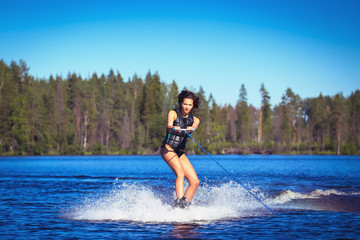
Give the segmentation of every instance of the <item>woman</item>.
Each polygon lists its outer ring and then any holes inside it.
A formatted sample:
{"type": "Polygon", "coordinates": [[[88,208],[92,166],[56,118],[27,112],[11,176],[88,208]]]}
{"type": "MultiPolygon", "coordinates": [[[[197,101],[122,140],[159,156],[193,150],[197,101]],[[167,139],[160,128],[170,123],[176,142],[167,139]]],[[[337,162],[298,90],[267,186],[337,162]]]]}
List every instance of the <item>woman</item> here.
{"type": "Polygon", "coordinates": [[[161,147],[160,154],[163,159],[176,174],[175,188],[177,199],[175,203],[175,206],[182,208],[190,205],[190,202],[193,198],[199,184],[199,180],[195,171],[189,160],[185,154],[185,148],[188,136],[187,133],[191,133],[197,129],[200,121],[197,117],[193,116],[194,110],[198,108],[200,104],[200,99],[193,93],[189,91],[182,91],[178,96],[178,100],[180,108],[172,110],[168,113],[167,128],[166,135],[161,147]],[[189,185],[184,194],[184,177],[188,180],[189,185]],[[181,130],[186,129],[186,132],[181,130]]]}

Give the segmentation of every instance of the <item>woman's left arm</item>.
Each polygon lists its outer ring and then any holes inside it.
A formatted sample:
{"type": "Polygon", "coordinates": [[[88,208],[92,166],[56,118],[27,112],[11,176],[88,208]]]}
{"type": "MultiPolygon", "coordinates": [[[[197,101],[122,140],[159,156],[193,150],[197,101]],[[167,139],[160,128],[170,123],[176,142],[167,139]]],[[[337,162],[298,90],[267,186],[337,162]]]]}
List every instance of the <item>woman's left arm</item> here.
{"type": "Polygon", "coordinates": [[[198,127],[200,123],[200,122],[199,118],[198,118],[194,116],[194,122],[192,126],[188,127],[187,126],[187,131],[190,132],[195,131],[198,127]]]}

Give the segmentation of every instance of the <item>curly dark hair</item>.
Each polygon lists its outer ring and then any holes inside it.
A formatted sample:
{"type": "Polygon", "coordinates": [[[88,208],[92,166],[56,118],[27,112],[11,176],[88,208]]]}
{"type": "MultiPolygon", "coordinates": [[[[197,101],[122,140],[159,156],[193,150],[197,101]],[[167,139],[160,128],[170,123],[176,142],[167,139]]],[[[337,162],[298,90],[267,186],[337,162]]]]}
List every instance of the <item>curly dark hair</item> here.
{"type": "Polygon", "coordinates": [[[196,96],[193,92],[185,90],[183,90],[178,96],[178,102],[180,106],[181,104],[185,98],[189,98],[193,100],[193,107],[192,112],[200,106],[201,102],[200,98],[196,96]]]}

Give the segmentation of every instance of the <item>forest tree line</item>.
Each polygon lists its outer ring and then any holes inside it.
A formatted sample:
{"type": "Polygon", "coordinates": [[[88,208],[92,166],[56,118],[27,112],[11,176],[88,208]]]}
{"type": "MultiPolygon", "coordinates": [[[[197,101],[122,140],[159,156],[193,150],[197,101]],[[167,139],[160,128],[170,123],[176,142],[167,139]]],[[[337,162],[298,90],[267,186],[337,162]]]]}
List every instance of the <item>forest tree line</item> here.
{"type": "MultiPolygon", "coordinates": [[[[144,80],[136,75],[125,81],[119,72],[109,71],[108,75],[103,74],[99,76],[95,73],[87,79],[83,79],[79,74],[69,73],[66,78],[59,76],[51,76],[47,79],[36,79],[28,73],[29,69],[24,61],[12,62],[8,65],[1,59],[0,64],[0,155],[117,154],[157,154],[165,133],[168,111],[178,106],[177,97],[180,90],[174,80],[170,85],[161,81],[158,73],[148,72],[144,80]]],[[[360,91],[356,90],[347,98],[340,93],[330,97],[321,94],[317,97],[303,99],[289,88],[283,93],[282,100],[278,105],[271,106],[269,94],[263,83],[259,88],[259,100],[262,106],[258,109],[247,102],[247,92],[243,83],[240,87],[238,101],[235,106],[229,105],[219,106],[210,93],[208,99],[202,86],[197,90],[192,89],[201,99],[201,104],[195,115],[201,119],[200,128],[192,135],[211,154],[359,154],[360,138],[360,91]]],[[[191,154],[202,154],[202,150],[189,139],[186,150],[191,154]]]]}

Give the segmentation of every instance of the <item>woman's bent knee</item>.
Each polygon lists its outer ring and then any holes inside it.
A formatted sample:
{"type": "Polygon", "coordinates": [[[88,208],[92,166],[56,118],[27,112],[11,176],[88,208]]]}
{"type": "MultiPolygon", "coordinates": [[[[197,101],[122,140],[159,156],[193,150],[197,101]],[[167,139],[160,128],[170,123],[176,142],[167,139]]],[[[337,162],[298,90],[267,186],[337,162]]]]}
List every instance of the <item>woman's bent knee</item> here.
{"type": "Polygon", "coordinates": [[[176,170],[175,173],[178,178],[184,178],[185,177],[185,173],[183,169],[181,168],[180,168],[176,170]]]}
{"type": "Polygon", "coordinates": [[[200,182],[199,179],[195,179],[197,180],[192,181],[191,185],[192,185],[197,188],[198,187],[200,182]]]}

